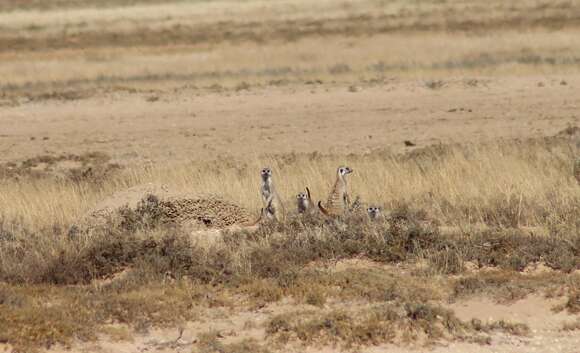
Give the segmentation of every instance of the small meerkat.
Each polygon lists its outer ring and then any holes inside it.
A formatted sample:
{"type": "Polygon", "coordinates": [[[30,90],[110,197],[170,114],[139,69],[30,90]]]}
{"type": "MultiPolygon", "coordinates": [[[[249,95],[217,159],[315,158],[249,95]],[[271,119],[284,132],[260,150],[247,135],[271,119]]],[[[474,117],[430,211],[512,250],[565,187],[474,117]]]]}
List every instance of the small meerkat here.
{"type": "Polygon", "coordinates": [[[370,219],[373,221],[379,220],[382,216],[382,212],[380,207],[372,206],[371,206],[367,208],[367,213],[370,219]]]}
{"type": "Polygon", "coordinates": [[[301,214],[309,212],[311,209],[312,204],[310,191],[308,187],[306,187],[306,192],[302,192],[298,193],[296,197],[297,199],[297,207],[298,213],[302,213],[301,214]]]}
{"type": "Polygon", "coordinates": [[[270,219],[281,220],[285,212],[283,204],[277,192],[273,182],[273,174],[271,168],[263,168],[261,171],[261,186],[260,190],[264,206],[263,213],[270,219]]]}
{"type": "Polygon", "coordinates": [[[354,171],[351,168],[346,166],[342,166],[337,169],[337,175],[335,183],[324,207],[321,201],[318,202],[318,206],[322,213],[329,216],[338,216],[342,215],[349,210],[350,204],[350,199],[348,193],[346,176],[354,171]]]}

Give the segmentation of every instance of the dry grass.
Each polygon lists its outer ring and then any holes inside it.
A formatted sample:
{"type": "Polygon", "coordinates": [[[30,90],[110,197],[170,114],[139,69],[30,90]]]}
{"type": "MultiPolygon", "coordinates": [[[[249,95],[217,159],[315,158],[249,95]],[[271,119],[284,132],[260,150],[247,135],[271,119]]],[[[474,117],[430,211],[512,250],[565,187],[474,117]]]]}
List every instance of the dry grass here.
{"type": "MultiPolygon", "coordinates": [[[[275,342],[297,339],[306,343],[339,341],[347,347],[393,341],[399,334],[391,330],[392,321],[406,323],[429,342],[441,339],[467,339],[484,343],[479,335],[501,329],[511,334],[526,334],[525,327],[503,323],[490,324],[458,323],[454,318],[429,306],[433,302],[484,294],[500,301],[513,301],[535,292],[572,292],[563,309],[576,313],[578,295],[573,292],[580,282],[574,270],[580,269],[579,190],[572,172],[577,147],[568,135],[550,138],[463,146],[436,146],[397,156],[381,150],[370,155],[324,156],[317,154],[270,156],[243,161],[221,159],[219,164],[196,162],[186,165],[124,169],[98,183],[82,178],[55,178],[49,173],[38,174],[24,170],[16,176],[6,173],[0,192],[3,218],[0,230],[0,305],[6,314],[0,322],[0,339],[22,349],[94,339],[100,327],[119,322],[139,331],[151,326],[170,326],[200,317],[199,308],[255,309],[288,298],[316,309],[312,317],[283,329],[271,329],[275,342]],[[330,222],[317,215],[302,217],[291,213],[283,224],[265,224],[255,232],[227,233],[211,242],[195,240],[178,227],[167,227],[155,217],[157,207],[118,210],[121,220],[90,231],[69,227],[99,199],[130,186],[149,182],[164,183],[179,191],[213,193],[236,201],[254,211],[260,206],[256,183],[258,170],[266,164],[273,168],[280,191],[289,208],[295,193],[308,185],[318,200],[328,191],[338,164],[347,164],[356,170],[351,179],[352,195],[360,195],[365,202],[384,204],[386,218],[372,223],[362,214],[355,213],[338,222],[330,222]],[[364,314],[333,312],[335,303],[358,301],[397,308],[430,308],[437,320],[427,321],[408,313],[382,317],[364,314]],[[325,268],[329,263],[361,257],[384,266],[333,271],[325,268]],[[523,269],[541,261],[555,272],[546,274],[520,274],[523,269]],[[464,273],[465,262],[496,270],[464,273]],[[415,269],[404,275],[389,265],[403,264],[415,269]],[[454,232],[441,232],[443,225],[457,225],[454,232]]],[[[232,346],[202,348],[233,352],[262,347],[249,342],[232,346]]],[[[51,159],[42,159],[43,163],[57,163],[51,159]]]]}
{"type": "Polygon", "coordinates": [[[117,191],[149,182],[163,184],[179,192],[191,192],[214,194],[236,202],[255,213],[261,206],[258,191],[258,172],[264,165],[274,169],[274,177],[287,208],[292,209],[296,193],[308,186],[312,191],[314,198],[324,200],[330,189],[338,165],[346,164],[355,169],[351,179],[351,194],[369,203],[382,205],[387,211],[406,205],[423,210],[425,218],[447,226],[466,226],[481,224],[502,228],[543,227],[553,233],[570,233],[578,228],[580,193],[572,172],[574,159],[579,148],[568,138],[547,138],[516,142],[505,142],[476,145],[427,147],[402,156],[383,151],[377,151],[367,155],[342,156],[313,154],[295,154],[255,158],[241,161],[222,159],[217,162],[196,162],[178,165],[159,165],[122,171],[96,186],[89,180],[55,180],[43,178],[23,182],[9,178],[0,185],[0,212],[8,223],[14,220],[32,230],[42,229],[56,224],[71,225],[97,201],[117,191]]]}
{"type": "Polygon", "coordinates": [[[577,283],[576,285],[571,287],[569,291],[568,300],[563,304],[555,307],[554,310],[557,311],[567,310],[570,314],[580,314],[580,292],[578,289],[580,288],[580,284],[577,283]]]}
{"type": "MultiPolygon", "coordinates": [[[[577,69],[580,56],[575,41],[578,35],[577,4],[563,1],[547,4],[536,0],[514,5],[496,1],[483,5],[478,1],[447,3],[435,1],[407,2],[358,1],[356,6],[331,1],[311,2],[295,0],[279,3],[217,1],[185,2],[109,9],[82,8],[67,11],[0,13],[3,30],[0,38],[0,74],[3,78],[1,98],[60,99],[76,99],[100,93],[122,90],[171,91],[182,86],[235,88],[292,82],[319,81],[330,82],[381,82],[392,75],[426,79],[459,75],[567,74],[577,69]],[[326,50],[319,51],[322,42],[326,50]]],[[[73,7],[84,2],[72,1],[73,7]]],[[[119,6],[129,2],[119,0],[119,6]]]]}
{"type": "Polygon", "coordinates": [[[580,285],[579,278],[576,274],[565,275],[558,272],[556,276],[552,273],[533,275],[525,275],[518,272],[508,271],[497,271],[483,272],[473,275],[464,276],[456,281],[453,286],[453,291],[452,298],[455,300],[467,297],[484,295],[503,303],[510,303],[526,297],[528,295],[542,290],[547,292],[557,289],[567,289],[572,290],[580,285]]]}
{"type": "Polygon", "coordinates": [[[265,346],[253,339],[246,339],[239,342],[224,344],[219,341],[219,333],[215,332],[208,332],[200,336],[198,343],[192,353],[266,353],[271,352],[265,346]]]}
{"type": "MultiPolygon", "coordinates": [[[[321,265],[343,259],[368,258],[382,264],[420,263],[441,249],[453,246],[462,262],[486,257],[485,249],[475,252],[466,249],[481,249],[477,243],[438,234],[430,225],[420,226],[414,212],[398,211],[398,216],[381,224],[370,223],[355,215],[344,224],[329,224],[322,219],[294,219],[279,225],[266,225],[255,233],[231,233],[209,244],[196,242],[178,230],[147,224],[147,229],[129,230],[107,225],[102,233],[72,238],[56,253],[38,246],[34,239],[2,240],[3,265],[0,269],[0,281],[9,282],[0,286],[0,302],[4,315],[0,323],[1,340],[25,351],[39,346],[66,345],[76,340],[93,340],[101,328],[112,323],[125,324],[140,332],[152,326],[173,326],[203,317],[203,308],[221,307],[233,310],[254,310],[287,297],[321,310],[286,324],[270,324],[268,331],[275,342],[289,342],[295,338],[307,344],[339,343],[348,347],[389,342],[409,342],[421,337],[426,344],[441,340],[466,339],[482,342],[480,334],[497,330],[519,335],[527,332],[524,326],[502,323],[479,325],[459,322],[451,313],[428,303],[435,301],[450,300],[466,294],[485,293],[511,300],[542,290],[575,288],[579,282],[578,275],[525,276],[513,271],[507,261],[499,261],[500,275],[494,276],[483,273],[454,280],[418,271],[414,274],[402,274],[394,267],[363,268],[328,271],[321,265]],[[328,305],[333,310],[348,302],[384,305],[386,311],[363,309],[356,313],[324,311],[328,305]],[[392,341],[402,333],[403,341],[392,341]],[[408,327],[400,332],[393,327],[408,327]]],[[[521,244],[528,244],[527,252],[547,250],[542,238],[521,235],[521,244]]],[[[569,246],[568,250],[577,258],[578,235],[569,235],[554,243],[558,247],[569,246]]],[[[516,256],[508,245],[495,247],[495,258],[516,256]]],[[[199,349],[225,350],[208,342],[199,349]]],[[[520,255],[519,262],[533,262],[539,259],[520,255]]],[[[241,345],[225,346],[235,350],[254,345],[247,342],[241,345]]],[[[571,296],[567,308],[574,308],[575,299],[571,296]]]]}
{"type": "Polygon", "coordinates": [[[429,345],[446,340],[459,340],[489,344],[489,338],[481,333],[489,333],[493,331],[501,331],[508,334],[521,336],[529,334],[529,329],[526,325],[517,323],[510,323],[503,321],[484,323],[475,320],[471,322],[463,322],[456,317],[453,312],[432,304],[404,301],[393,304],[381,304],[368,307],[345,310],[309,311],[290,312],[272,318],[267,324],[266,331],[270,339],[283,345],[296,341],[304,345],[340,345],[346,349],[354,349],[364,346],[392,343],[398,344],[429,345]]]}

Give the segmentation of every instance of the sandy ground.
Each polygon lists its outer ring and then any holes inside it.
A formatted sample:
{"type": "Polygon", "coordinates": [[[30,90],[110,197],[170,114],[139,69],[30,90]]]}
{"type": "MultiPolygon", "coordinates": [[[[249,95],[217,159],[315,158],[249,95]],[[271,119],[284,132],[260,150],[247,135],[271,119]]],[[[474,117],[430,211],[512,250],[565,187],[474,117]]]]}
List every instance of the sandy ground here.
{"type": "Polygon", "coordinates": [[[211,92],[196,90],[183,90],[173,94],[153,94],[128,93],[104,94],[82,100],[66,101],[51,100],[0,108],[0,161],[14,161],[45,154],[77,153],[98,151],[108,153],[117,161],[130,164],[134,163],[210,159],[223,155],[238,157],[274,153],[303,152],[368,152],[378,149],[389,148],[396,152],[406,150],[405,139],[420,147],[440,143],[489,141],[494,139],[552,135],[570,125],[577,125],[580,121],[580,74],[571,76],[458,79],[442,80],[440,88],[428,88],[428,82],[413,80],[389,80],[381,84],[346,86],[327,84],[309,84],[285,87],[258,87],[236,92],[211,92]]]}
{"type": "MultiPolygon", "coordinates": [[[[479,319],[483,322],[502,320],[527,324],[531,333],[527,336],[512,336],[501,333],[492,334],[490,345],[463,342],[441,343],[436,346],[426,347],[419,345],[396,346],[392,345],[374,346],[357,349],[356,352],[374,353],[383,352],[404,353],[425,352],[440,353],[445,352],[458,353],[462,352],[481,353],[490,353],[494,352],[511,353],[527,352],[532,353],[580,353],[580,339],[575,331],[561,331],[562,323],[574,321],[576,317],[563,312],[555,313],[551,309],[562,301],[549,299],[538,296],[530,296],[525,299],[509,304],[499,304],[484,298],[477,298],[448,305],[461,320],[479,319]]],[[[289,301],[285,300],[254,311],[232,313],[225,309],[211,309],[206,312],[202,321],[182,325],[180,328],[151,330],[146,333],[136,334],[124,341],[113,340],[109,337],[103,337],[96,342],[65,349],[56,348],[50,351],[55,353],[66,352],[108,353],[177,352],[190,352],[197,344],[199,335],[211,331],[219,332],[219,341],[227,344],[248,339],[253,339],[260,343],[266,336],[264,325],[272,316],[286,312],[298,310],[305,310],[315,308],[304,305],[295,305],[289,301]]],[[[308,347],[292,344],[284,348],[284,352],[325,353],[332,353],[344,351],[337,347],[308,347]]],[[[111,327],[119,328],[124,326],[115,325],[111,327]]]]}

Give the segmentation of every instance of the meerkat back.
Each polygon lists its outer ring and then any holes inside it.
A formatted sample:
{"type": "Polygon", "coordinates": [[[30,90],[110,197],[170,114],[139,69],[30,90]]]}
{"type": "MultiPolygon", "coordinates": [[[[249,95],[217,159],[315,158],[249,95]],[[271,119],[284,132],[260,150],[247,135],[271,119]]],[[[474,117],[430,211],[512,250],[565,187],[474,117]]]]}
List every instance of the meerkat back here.
{"type": "Polygon", "coordinates": [[[320,201],[318,204],[319,208],[324,215],[337,216],[341,216],[349,209],[350,203],[346,179],[347,175],[354,171],[348,167],[339,167],[337,170],[337,176],[333,188],[330,193],[325,206],[324,207],[320,201]]]}

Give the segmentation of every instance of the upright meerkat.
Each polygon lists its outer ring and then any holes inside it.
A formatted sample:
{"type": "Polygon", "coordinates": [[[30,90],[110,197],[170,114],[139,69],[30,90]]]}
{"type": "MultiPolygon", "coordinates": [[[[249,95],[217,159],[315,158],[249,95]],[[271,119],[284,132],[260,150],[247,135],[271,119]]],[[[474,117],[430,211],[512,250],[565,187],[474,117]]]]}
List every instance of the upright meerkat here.
{"type": "Polygon", "coordinates": [[[379,207],[373,206],[369,206],[367,209],[367,213],[369,217],[372,221],[376,221],[380,219],[382,216],[381,208],[379,207]]]}
{"type": "Polygon", "coordinates": [[[308,187],[306,187],[306,192],[302,192],[298,193],[296,197],[297,199],[297,207],[298,213],[302,213],[300,214],[306,213],[310,211],[312,206],[312,201],[310,191],[308,187]]]}
{"type": "Polygon", "coordinates": [[[346,176],[354,171],[350,167],[342,166],[337,169],[337,177],[335,183],[324,207],[321,201],[318,202],[318,206],[322,213],[329,216],[337,216],[342,215],[349,210],[350,205],[350,201],[347,188],[347,181],[346,176]]]}
{"type": "Polygon", "coordinates": [[[263,168],[261,171],[261,194],[263,201],[264,206],[263,213],[270,219],[281,220],[285,212],[284,207],[280,198],[277,192],[273,182],[272,171],[270,168],[263,168]]]}

